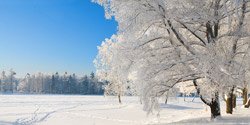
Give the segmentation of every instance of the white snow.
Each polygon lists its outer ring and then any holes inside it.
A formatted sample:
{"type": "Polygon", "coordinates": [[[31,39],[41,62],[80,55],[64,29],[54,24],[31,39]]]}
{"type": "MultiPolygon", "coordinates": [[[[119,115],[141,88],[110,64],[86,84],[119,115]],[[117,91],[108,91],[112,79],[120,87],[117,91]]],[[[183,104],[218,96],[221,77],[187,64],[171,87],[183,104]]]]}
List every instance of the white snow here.
{"type": "MultiPolygon", "coordinates": [[[[0,125],[29,125],[33,124],[38,125],[132,125],[155,124],[164,124],[168,123],[177,124],[189,124],[193,122],[198,124],[203,123],[223,123],[234,124],[238,123],[245,124],[250,124],[250,120],[248,120],[250,116],[250,109],[241,108],[242,101],[238,99],[238,105],[233,115],[229,115],[225,114],[225,103],[221,101],[222,117],[221,119],[214,122],[209,121],[210,114],[209,107],[205,106],[197,97],[193,102],[184,102],[182,98],[171,98],[166,105],[162,103],[161,106],[162,109],[158,118],[156,114],[147,116],[137,97],[122,97],[123,104],[118,104],[117,97],[89,96],[55,95],[0,95],[0,125]]],[[[192,101],[192,98],[188,99],[192,101]]]]}

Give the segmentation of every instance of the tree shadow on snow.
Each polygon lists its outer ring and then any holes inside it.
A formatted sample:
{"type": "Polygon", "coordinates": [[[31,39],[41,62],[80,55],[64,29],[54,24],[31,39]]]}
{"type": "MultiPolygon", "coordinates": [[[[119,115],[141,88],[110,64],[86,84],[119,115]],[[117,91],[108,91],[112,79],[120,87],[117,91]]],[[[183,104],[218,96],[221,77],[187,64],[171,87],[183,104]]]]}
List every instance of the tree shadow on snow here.
{"type": "Polygon", "coordinates": [[[172,104],[160,104],[160,108],[165,109],[163,108],[169,109],[180,110],[184,110],[197,109],[203,109],[201,108],[197,108],[185,106],[176,105],[172,104]]]}
{"type": "Polygon", "coordinates": [[[0,125],[13,125],[15,124],[11,122],[1,121],[0,121],[0,125]]]}
{"type": "Polygon", "coordinates": [[[240,125],[238,124],[244,125],[248,125],[250,124],[250,120],[249,117],[243,116],[245,117],[239,117],[236,116],[232,117],[220,117],[214,120],[209,120],[211,119],[207,117],[191,119],[183,120],[181,121],[168,124],[169,125],[202,125],[200,124],[205,125],[240,125]]]}

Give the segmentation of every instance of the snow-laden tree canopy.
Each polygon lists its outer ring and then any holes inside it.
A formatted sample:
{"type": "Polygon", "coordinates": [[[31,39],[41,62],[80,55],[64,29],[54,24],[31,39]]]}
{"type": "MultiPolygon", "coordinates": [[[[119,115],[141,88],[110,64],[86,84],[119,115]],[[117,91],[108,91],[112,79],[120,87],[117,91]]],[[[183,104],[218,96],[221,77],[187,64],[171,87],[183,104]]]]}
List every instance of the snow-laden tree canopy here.
{"type": "Polygon", "coordinates": [[[99,48],[98,46],[99,53],[95,60],[94,61],[97,71],[96,73],[100,80],[103,81],[107,81],[109,85],[105,86],[105,94],[110,95],[118,95],[120,96],[125,94],[129,91],[131,91],[127,94],[135,94],[135,88],[130,85],[132,80],[128,77],[129,75],[129,69],[133,62],[132,61],[129,57],[125,57],[124,53],[129,53],[128,49],[126,49],[126,46],[123,46],[123,36],[121,35],[113,35],[110,39],[106,39],[102,44],[99,48]],[[129,89],[127,88],[130,87],[129,89]]]}
{"type": "MultiPolygon", "coordinates": [[[[249,38],[250,24],[249,15],[250,9],[249,4],[249,0],[157,0],[93,0],[104,7],[106,17],[110,18],[114,17],[119,26],[118,36],[122,36],[122,40],[118,40],[114,42],[109,43],[108,47],[101,47],[102,49],[109,48],[112,54],[101,55],[106,52],[99,49],[99,57],[106,59],[97,62],[102,66],[97,68],[97,72],[105,70],[107,74],[113,74],[112,77],[116,79],[122,79],[122,81],[131,74],[134,74],[133,82],[139,87],[139,93],[142,97],[144,102],[145,108],[149,112],[158,107],[157,97],[161,96],[172,88],[178,83],[189,81],[193,81],[202,99],[207,105],[211,106],[215,103],[218,103],[218,96],[220,92],[227,92],[230,87],[237,86],[245,86],[247,77],[249,70],[249,38]],[[128,59],[133,63],[127,63],[126,59],[128,59]],[[121,45],[127,51],[120,49],[121,45]],[[115,73],[117,77],[113,77],[115,73]],[[109,73],[110,70],[114,73],[109,73]]],[[[214,115],[220,115],[218,107],[215,109],[219,114],[214,115]]]]}

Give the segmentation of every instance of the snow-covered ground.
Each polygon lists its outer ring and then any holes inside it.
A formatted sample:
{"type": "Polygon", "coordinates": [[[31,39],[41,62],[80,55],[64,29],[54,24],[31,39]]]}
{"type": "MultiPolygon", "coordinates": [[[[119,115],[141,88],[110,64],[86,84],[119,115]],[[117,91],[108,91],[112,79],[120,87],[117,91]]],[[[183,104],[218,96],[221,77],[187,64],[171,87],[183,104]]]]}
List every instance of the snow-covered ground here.
{"type": "MultiPolygon", "coordinates": [[[[28,125],[32,124],[39,125],[130,125],[153,124],[164,124],[168,123],[177,124],[194,124],[191,122],[196,122],[197,124],[214,123],[209,121],[210,114],[209,107],[202,104],[198,97],[192,102],[187,102],[183,101],[183,98],[173,98],[170,100],[168,105],[161,104],[162,109],[159,117],[152,115],[147,116],[145,112],[142,110],[142,106],[139,102],[137,97],[124,97],[122,105],[118,104],[116,97],[90,96],[78,96],[56,95],[0,95],[0,125],[28,125]]],[[[242,101],[238,99],[238,105],[233,115],[229,115],[225,114],[225,106],[224,102],[221,102],[222,114],[223,115],[222,120],[217,120],[216,123],[223,124],[227,123],[230,124],[250,124],[250,109],[241,108],[242,101]]]]}

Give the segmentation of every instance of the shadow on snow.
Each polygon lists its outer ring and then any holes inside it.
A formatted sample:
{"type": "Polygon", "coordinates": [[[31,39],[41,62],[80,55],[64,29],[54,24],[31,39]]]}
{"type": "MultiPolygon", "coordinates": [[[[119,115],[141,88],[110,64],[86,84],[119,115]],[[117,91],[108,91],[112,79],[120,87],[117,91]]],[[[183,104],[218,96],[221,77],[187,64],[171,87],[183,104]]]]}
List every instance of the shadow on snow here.
{"type": "Polygon", "coordinates": [[[164,109],[164,108],[178,110],[184,110],[197,109],[203,109],[201,108],[197,108],[185,106],[176,105],[172,104],[160,104],[160,108],[164,109]]]}

